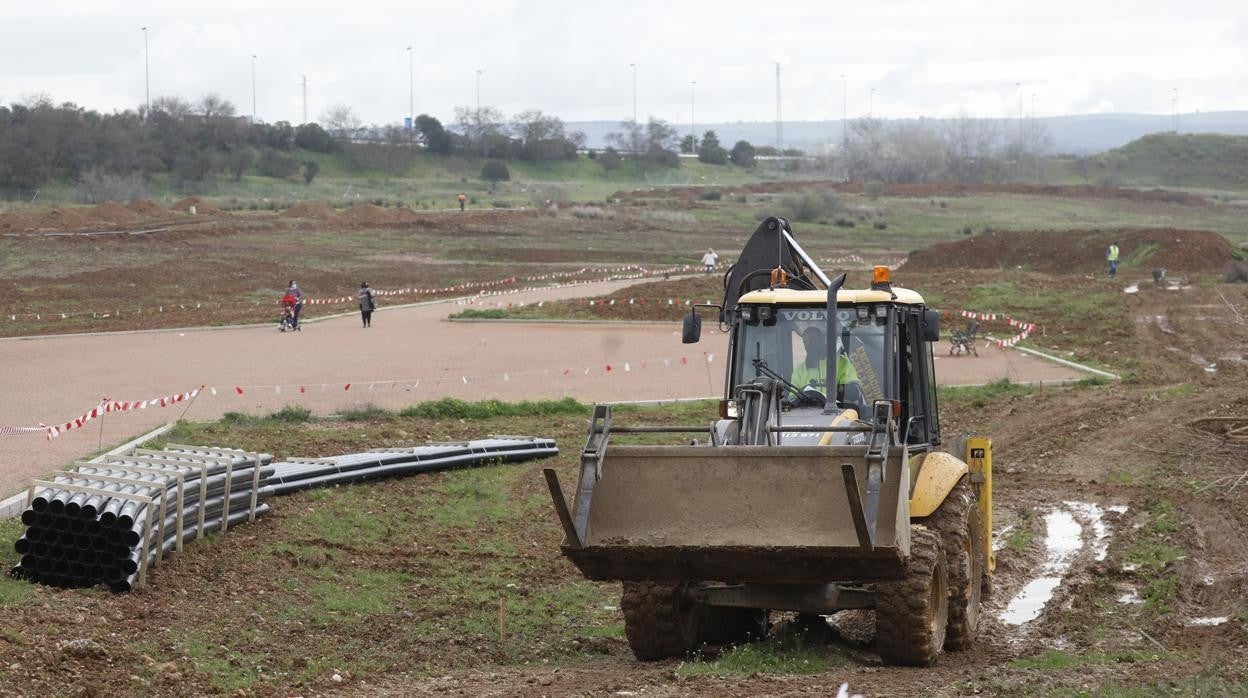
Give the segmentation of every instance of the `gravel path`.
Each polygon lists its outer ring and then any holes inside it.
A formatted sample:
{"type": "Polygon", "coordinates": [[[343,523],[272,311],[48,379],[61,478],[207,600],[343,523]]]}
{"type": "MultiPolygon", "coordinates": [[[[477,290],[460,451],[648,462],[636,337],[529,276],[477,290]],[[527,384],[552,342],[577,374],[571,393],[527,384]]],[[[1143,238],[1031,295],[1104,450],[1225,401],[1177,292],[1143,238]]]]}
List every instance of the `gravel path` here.
{"type": "MultiPolygon", "coordinates": [[[[70,421],[105,397],[121,401],[149,399],[208,386],[188,408],[184,405],[108,415],[49,442],[42,435],[0,436],[0,497],[21,489],[29,480],[178,418],[215,419],[228,411],[263,413],[298,403],[320,414],[370,403],[391,409],[448,396],[471,400],[494,398],[508,400],[571,397],[587,402],[703,397],[721,393],[726,336],[706,326],[701,344],[681,345],[678,324],[454,323],[443,320],[459,307],[444,303],[380,309],[371,328],[363,329],[357,315],[307,323],[301,333],[278,333],[272,325],[213,329],[0,339],[0,352],[8,368],[0,414],[0,426],[25,426],[70,421]]],[[[936,369],[942,385],[979,384],[1008,377],[1016,381],[1059,381],[1085,377],[1077,372],[1012,350],[984,349],[979,358],[951,357],[938,345],[936,369]]],[[[527,292],[507,297],[519,303],[608,293],[637,282],[621,281],[527,292]]]]}

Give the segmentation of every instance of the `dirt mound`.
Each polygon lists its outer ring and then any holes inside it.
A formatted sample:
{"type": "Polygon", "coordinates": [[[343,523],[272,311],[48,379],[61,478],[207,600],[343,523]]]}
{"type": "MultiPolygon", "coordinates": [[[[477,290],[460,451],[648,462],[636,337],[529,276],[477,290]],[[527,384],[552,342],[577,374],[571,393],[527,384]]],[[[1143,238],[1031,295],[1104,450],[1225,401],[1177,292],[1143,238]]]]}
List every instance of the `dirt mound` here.
{"type": "Polygon", "coordinates": [[[171,209],[184,212],[189,212],[191,207],[194,206],[197,214],[210,214],[220,212],[220,209],[214,204],[200,197],[193,196],[179,200],[170,206],[171,209]]]}
{"type": "Polygon", "coordinates": [[[164,214],[165,210],[157,204],[149,199],[137,199],[130,202],[127,206],[130,210],[145,217],[158,216],[164,214]]]}
{"type": "Polygon", "coordinates": [[[1007,232],[987,232],[961,241],[939,244],[912,254],[901,268],[907,271],[935,271],[961,269],[1021,268],[1054,274],[1073,273],[1078,274],[1103,273],[1105,252],[1111,242],[1118,242],[1123,267],[1162,267],[1175,271],[1219,272],[1232,257],[1232,247],[1224,237],[1214,232],[1170,229],[1007,232]]]}
{"type": "Polygon", "coordinates": [[[393,211],[373,204],[361,204],[345,209],[340,216],[350,222],[360,224],[378,224],[394,222],[395,218],[393,211]]]}
{"type": "Polygon", "coordinates": [[[287,218],[292,218],[311,219],[320,221],[331,222],[338,219],[338,214],[329,206],[323,203],[307,203],[305,202],[296,204],[283,211],[280,215],[287,218]]]}
{"type": "Polygon", "coordinates": [[[106,202],[89,209],[85,214],[88,224],[108,224],[125,225],[137,222],[141,217],[125,205],[113,202],[106,202]]]}
{"type": "Polygon", "coordinates": [[[40,229],[48,228],[57,229],[70,229],[81,228],[88,224],[88,218],[83,209],[69,208],[55,208],[32,216],[28,220],[29,228],[40,229]]]}

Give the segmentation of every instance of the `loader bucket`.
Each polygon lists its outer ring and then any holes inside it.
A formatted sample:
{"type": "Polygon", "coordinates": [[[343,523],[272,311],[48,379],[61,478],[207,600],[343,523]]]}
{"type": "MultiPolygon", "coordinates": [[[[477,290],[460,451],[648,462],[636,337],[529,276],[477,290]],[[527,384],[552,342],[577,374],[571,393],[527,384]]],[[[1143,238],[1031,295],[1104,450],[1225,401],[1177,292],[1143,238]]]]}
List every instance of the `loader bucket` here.
{"type": "Polygon", "coordinates": [[[584,465],[573,508],[566,507],[552,470],[547,475],[567,537],[561,551],[589,578],[599,580],[705,580],[786,583],[868,581],[901,577],[909,550],[908,477],[903,448],[889,449],[884,465],[865,466],[866,446],[777,447],[755,446],[609,446],[599,462],[584,465]]]}

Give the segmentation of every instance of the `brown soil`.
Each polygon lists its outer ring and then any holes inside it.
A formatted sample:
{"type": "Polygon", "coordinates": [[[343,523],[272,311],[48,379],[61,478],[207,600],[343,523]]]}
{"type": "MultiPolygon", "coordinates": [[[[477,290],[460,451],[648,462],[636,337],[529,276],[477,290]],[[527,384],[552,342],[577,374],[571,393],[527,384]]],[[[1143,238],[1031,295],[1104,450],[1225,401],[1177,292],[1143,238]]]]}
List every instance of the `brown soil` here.
{"type": "Polygon", "coordinates": [[[280,215],[287,218],[294,218],[309,219],[324,222],[333,222],[338,220],[338,216],[332,207],[322,203],[299,203],[283,211],[280,215]]]}
{"type": "Polygon", "coordinates": [[[119,225],[130,224],[139,221],[142,217],[132,209],[124,205],[113,202],[107,202],[93,207],[87,214],[88,221],[119,225]]]}
{"type": "Polygon", "coordinates": [[[137,199],[132,201],[127,205],[132,211],[145,217],[153,217],[167,214],[166,210],[154,202],[148,199],[137,199]]]}
{"type": "Polygon", "coordinates": [[[184,212],[189,212],[193,205],[196,209],[197,215],[203,215],[220,213],[219,207],[207,200],[197,196],[182,198],[174,203],[169,207],[173,210],[184,212]]]}
{"type": "Polygon", "coordinates": [[[912,254],[899,271],[937,271],[959,269],[1019,268],[1054,274],[1103,274],[1105,269],[1105,252],[1111,242],[1117,241],[1123,263],[1132,262],[1142,268],[1161,267],[1174,271],[1216,273],[1233,257],[1233,247],[1222,235],[1206,231],[1163,229],[1012,232],[986,232],[960,241],[938,244],[912,254]],[[1142,250],[1147,255],[1135,260],[1136,250],[1142,250]]]}
{"type": "Polygon", "coordinates": [[[340,215],[345,220],[357,224],[381,224],[394,222],[396,218],[393,210],[371,204],[361,204],[344,209],[340,215]]]}

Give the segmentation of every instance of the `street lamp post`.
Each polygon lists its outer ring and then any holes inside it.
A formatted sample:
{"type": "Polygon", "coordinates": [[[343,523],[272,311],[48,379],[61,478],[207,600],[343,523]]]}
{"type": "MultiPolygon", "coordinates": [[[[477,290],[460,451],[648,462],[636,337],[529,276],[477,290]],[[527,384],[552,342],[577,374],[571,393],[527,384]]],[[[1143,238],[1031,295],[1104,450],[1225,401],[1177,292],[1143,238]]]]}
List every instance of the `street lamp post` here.
{"type": "Polygon", "coordinates": [[[480,97],[480,80],[483,70],[479,69],[476,72],[476,108],[478,120],[480,119],[481,100],[480,97]]]}
{"type": "Polygon", "coordinates": [[[873,104],[875,91],[875,88],[870,88],[869,93],[869,104],[868,117],[873,119],[873,104]]]}
{"type": "Polygon", "coordinates": [[[849,178],[848,160],[849,152],[849,145],[847,131],[847,82],[845,74],[841,74],[843,110],[842,117],[842,133],[843,156],[846,162],[845,177],[849,178]]]}
{"type": "Polygon", "coordinates": [[[414,68],[413,47],[409,46],[405,48],[409,55],[409,114],[408,129],[414,128],[414,68]]]}
{"type": "Polygon", "coordinates": [[[632,70],[632,94],[633,120],[635,125],[637,122],[637,72],[635,63],[629,63],[630,67],[632,70]]]}
{"type": "Polygon", "coordinates": [[[145,56],[145,110],[146,114],[150,114],[150,69],[148,32],[148,28],[145,26],[140,28],[144,33],[145,56]]]}
{"type": "Polygon", "coordinates": [[[691,80],[691,131],[690,135],[691,139],[691,152],[697,152],[696,121],[696,110],[695,93],[697,82],[691,80]]]}
{"type": "Polygon", "coordinates": [[[1177,108],[1178,94],[1178,90],[1177,87],[1172,89],[1172,112],[1174,127],[1174,131],[1177,135],[1179,132],[1179,117],[1177,108]]]}
{"type": "Polygon", "coordinates": [[[252,102],[252,122],[256,123],[256,116],[257,112],[256,107],[256,78],[255,63],[257,55],[253,54],[251,58],[252,102]]]}

